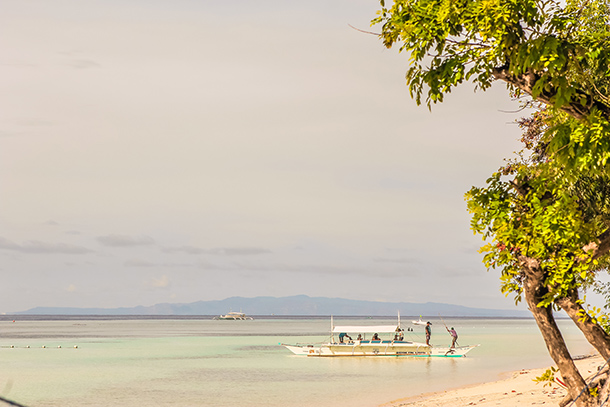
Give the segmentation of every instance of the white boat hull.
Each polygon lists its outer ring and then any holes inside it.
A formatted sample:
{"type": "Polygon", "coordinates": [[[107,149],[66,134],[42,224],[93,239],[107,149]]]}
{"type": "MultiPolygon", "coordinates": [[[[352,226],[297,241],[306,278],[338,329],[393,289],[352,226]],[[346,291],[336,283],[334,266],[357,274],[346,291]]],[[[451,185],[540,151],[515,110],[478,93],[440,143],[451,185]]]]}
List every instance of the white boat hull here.
{"type": "Polygon", "coordinates": [[[225,315],[221,315],[212,319],[217,320],[253,320],[253,318],[248,316],[246,316],[246,314],[242,312],[229,312],[229,313],[225,315]]]}
{"type": "Polygon", "coordinates": [[[382,356],[405,357],[463,357],[472,349],[479,345],[465,346],[461,346],[453,348],[445,347],[431,347],[423,343],[400,341],[395,342],[385,341],[381,342],[377,341],[356,341],[353,343],[329,343],[309,345],[298,345],[281,344],[297,355],[312,357],[362,356],[370,356],[377,357],[382,356]]]}

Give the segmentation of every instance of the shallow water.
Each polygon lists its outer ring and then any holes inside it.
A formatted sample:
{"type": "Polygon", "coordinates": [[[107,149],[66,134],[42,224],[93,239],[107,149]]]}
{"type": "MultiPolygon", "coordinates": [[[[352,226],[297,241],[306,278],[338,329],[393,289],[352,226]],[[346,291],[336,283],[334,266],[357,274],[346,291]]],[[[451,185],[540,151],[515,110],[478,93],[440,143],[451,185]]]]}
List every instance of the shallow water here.
{"type": "MultiPolygon", "coordinates": [[[[42,321],[24,320],[0,322],[0,395],[30,406],[199,406],[222,407],[229,406],[276,407],[321,406],[346,407],[375,406],[398,398],[480,382],[495,380],[506,371],[546,366],[552,364],[533,320],[497,319],[453,319],[449,321],[459,333],[459,344],[482,344],[463,358],[311,358],[295,356],[278,343],[317,342],[327,339],[330,324],[327,319],[259,319],[252,321],[214,321],[210,319],[83,320],[62,320],[42,321]]],[[[592,349],[569,321],[559,321],[573,355],[588,354],[592,349]]],[[[394,324],[394,319],[343,319],[335,317],[335,325],[365,325],[394,324]]],[[[433,320],[432,344],[449,345],[450,339],[441,321],[433,320]]],[[[411,340],[423,340],[423,327],[416,327],[411,340]]]]}

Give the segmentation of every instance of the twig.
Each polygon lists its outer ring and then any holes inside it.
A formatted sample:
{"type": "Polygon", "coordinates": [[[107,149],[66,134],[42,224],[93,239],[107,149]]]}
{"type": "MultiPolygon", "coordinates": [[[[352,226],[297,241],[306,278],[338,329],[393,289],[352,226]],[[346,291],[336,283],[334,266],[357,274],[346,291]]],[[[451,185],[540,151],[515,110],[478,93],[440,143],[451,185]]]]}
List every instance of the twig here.
{"type": "Polygon", "coordinates": [[[355,27],[350,24],[348,24],[348,26],[355,30],[360,32],[377,36],[381,36],[381,33],[376,33],[359,29],[355,27]]]}

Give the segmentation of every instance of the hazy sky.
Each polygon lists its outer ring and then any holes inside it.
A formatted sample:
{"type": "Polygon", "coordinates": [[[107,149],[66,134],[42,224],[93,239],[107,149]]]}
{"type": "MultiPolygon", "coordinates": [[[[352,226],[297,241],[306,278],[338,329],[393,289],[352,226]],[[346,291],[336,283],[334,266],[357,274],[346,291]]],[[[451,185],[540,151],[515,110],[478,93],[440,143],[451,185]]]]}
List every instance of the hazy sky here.
{"type": "Polygon", "coordinates": [[[37,306],[116,307],[222,299],[232,296],[284,296],[300,294],[368,300],[455,303],[473,307],[511,308],[514,302],[500,293],[498,271],[485,272],[478,249],[482,238],[471,233],[463,195],[472,185],[481,185],[519,146],[516,108],[501,82],[483,94],[467,86],[456,90],[430,112],[410,99],[404,78],[408,56],[384,48],[377,37],[353,30],[349,25],[368,30],[379,4],[374,0],[274,1],[140,0],[2,0],[0,8],[0,312],[20,311],[37,306]]]}

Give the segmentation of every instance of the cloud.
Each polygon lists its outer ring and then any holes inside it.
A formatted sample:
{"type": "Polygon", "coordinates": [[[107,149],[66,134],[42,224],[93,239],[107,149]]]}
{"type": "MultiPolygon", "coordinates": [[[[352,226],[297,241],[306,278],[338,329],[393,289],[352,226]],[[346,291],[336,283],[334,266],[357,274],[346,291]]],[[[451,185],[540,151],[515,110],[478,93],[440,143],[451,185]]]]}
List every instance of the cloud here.
{"type": "Polygon", "coordinates": [[[0,238],[0,249],[15,251],[23,253],[36,254],[84,254],[93,252],[91,250],[81,246],[70,245],[62,243],[48,243],[35,240],[27,241],[22,244],[16,243],[4,238],[0,238]]]}
{"type": "Polygon", "coordinates": [[[164,248],[163,251],[170,253],[177,252],[182,252],[188,254],[206,254],[210,255],[233,256],[248,256],[266,254],[272,252],[269,250],[264,248],[252,247],[230,247],[206,249],[184,245],[186,246],[164,248]]]}
{"type": "Polygon", "coordinates": [[[123,264],[127,267],[145,267],[143,268],[150,267],[156,267],[156,264],[145,260],[128,260],[123,264]]]}
{"type": "Polygon", "coordinates": [[[98,63],[92,60],[84,59],[76,59],[69,61],[65,64],[76,69],[82,69],[97,68],[102,66],[98,63]]]}
{"type": "Polygon", "coordinates": [[[240,268],[234,265],[223,265],[206,261],[200,261],[197,263],[197,267],[204,270],[213,271],[233,271],[240,270],[240,268]]]}
{"type": "Polygon", "coordinates": [[[436,269],[438,278],[454,278],[475,277],[481,275],[481,268],[477,267],[472,267],[457,265],[448,265],[440,266],[436,269]]]}
{"type": "Polygon", "coordinates": [[[27,68],[38,67],[41,65],[32,63],[24,62],[2,62],[4,63],[0,63],[0,66],[22,68],[26,67],[27,68]]]}
{"type": "Polygon", "coordinates": [[[162,249],[163,251],[168,253],[181,252],[188,254],[192,254],[194,255],[201,254],[205,254],[209,252],[208,250],[192,246],[184,245],[185,246],[175,247],[167,247],[162,249]]]}
{"type": "Polygon", "coordinates": [[[21,136],[25,133],[19,132],[15,132],[3,130],[1,130],[0,133],[0,138],[5,138],[19,136],[21,136]]]}
{"type": "MultiPolygon", "coordinates": [[[[291,272],[309,274],[331,275],[346,276],[366,276],[378,278],[391,278],[404,276],[405,271],[401,269],[387,269],[364,267],[362,266],[358,267],[347,265],[301,265],[299,266],[286,265],[282,266],[277,266],[279,271],[291,272]]],[[[244,266],[245,270],[248,266],[244,266]]]]}
{"type": "Polygon", "coordinates": [[[174,268],[188,268],[195,267],[195,265],[191,263],[163,263],[159,265],[163,267],[174,268]]]}
{"type": "Polygon", "coordinates": [[[269,263],[233,262],[229,264],[223,265],[217,263],[203,262],[198,263],[199,268],[210,271],[228,271],[252,274],[283,273],[292,273],[308,275],[317,274],[331,276],[365,276],[379,278],[389,278],[404,277],[408,272],[403,268],[372,268],[364,266],[336,265],[296,264],[292,263],[269,263]]]}
{"type": "Polygon", "coordinates": [[[96,237],[98,242],[105,246],[112,247],[128,247],[141,246],[152,245],[156,242],[152,238],[145,236],[134,237],[130,236],[122,235],[113,234],[109,235],[96,237]]]}
{"type": "Polygon", "coordinates": [[[387,263],[404,264],[408,264],[421,263],[418,259],[410,258],[376,258],[372,261],[379,263],[387,263]]]}
{"type": "Polygon", "coordinates": [[[222,248],[212,249],[212,254],[224,255],[229,256],[243,256],[258,255],[262,254],[271,253],[271,251],[266,249],[253,247],[232,247],[234,248],[228,247],[230,248],[222,248]]]}
{"type": "Polygon", "coordinates": [[[47,119],[31,118],[27,118],[23,119],[15,120],[14,123],[20,126],[33,127],[38,127],[51,126],[55,124],[53,121],[45,120],[47,119]]]}
{"type": "Polygon", "coordinates": [[[168,288],[171,286],[171,282],[167,276],[168,275],[164,275],[159,278],[152,278],[151,283],[150,283],[152,287],[159,288],[168,288]]]}
{"type": "Polygon", "coordinates": [[[195,267],[195,265],[191,263],[166,263],[168,262],[162,263],[156,263],[145,260],[137,259],[132,259],[124,262],[124,266],[129,267],[133,267],[148,268],[153,267],[176,268],[188,268],[195,267]]]}

